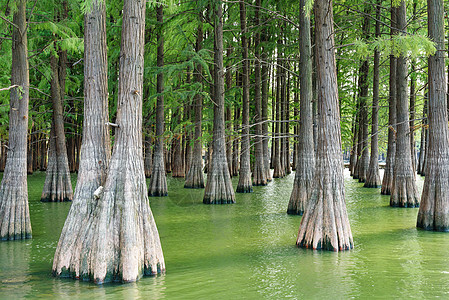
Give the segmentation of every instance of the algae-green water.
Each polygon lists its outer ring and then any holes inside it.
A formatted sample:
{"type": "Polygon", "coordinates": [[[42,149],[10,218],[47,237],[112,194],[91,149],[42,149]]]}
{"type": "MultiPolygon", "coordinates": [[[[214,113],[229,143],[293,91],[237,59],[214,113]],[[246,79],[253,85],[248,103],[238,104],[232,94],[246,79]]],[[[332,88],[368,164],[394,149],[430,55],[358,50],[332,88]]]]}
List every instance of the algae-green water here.
{"type": "MultiPolygon", "coordinates": [[[[0,299],[29,298],[62,299],[243,299],[316,299],[379,298],[449,298],[449,233],[438,233],[422,231],[415,228],[418,209],[389,208],[389,196],[381,196],[379,189],[367,189],[351,178],[346,169],[345,174],[346,203],[355,245],[354,250],[337,253],[299,249],[294,245],[301,217],[285,214],[294,178],[294,173],[282,179],[276,179],[264,187],[254,187],[254,194],[236,194],[237,203],[233,205],[202,205],[203,190],[183,189],[184,180],[168,177],[169,197],[150,198],[150,203],[159,231],[166,263],[167,274],[154,277],[143,277],[138,283],[97,285],[70,279],[60,279],[52,277],[51,270],[54,252],[70,203],[40,203],[40,196],[45,174],[39,173],[29,176],[29,200],[33,233],[33,240],[0,242],[0,299]]],[[[417,183],[421,192],[423,179],[418,176],[417,183]]]]}

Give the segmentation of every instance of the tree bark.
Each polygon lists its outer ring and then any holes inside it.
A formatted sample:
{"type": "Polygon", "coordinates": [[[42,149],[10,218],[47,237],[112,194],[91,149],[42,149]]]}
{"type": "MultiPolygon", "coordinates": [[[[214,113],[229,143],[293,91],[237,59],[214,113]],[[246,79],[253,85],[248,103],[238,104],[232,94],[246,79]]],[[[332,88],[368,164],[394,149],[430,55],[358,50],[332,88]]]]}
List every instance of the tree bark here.
{"type": "Polygon", "coordinates": [[[338,93],[334,47],[334,38],[332,1],[326,0],[314,0],[315,27],[318,97],[318,113],[317,160],[313,191],[307,208],[302,219],[296,244],[300,247],[338,251],[347,250],[353,248],[353,240],[345,205],[344,192],[343,164],[341,152],[341,141],[340,118],[338,99],[338,93]]]}
{"type": "MultiPolygon", "coordinates": [[[[204,188],[203,164],[202,155],[202,111],[203,99],[201,94],[197,93],[194,97],[194,116],[195,120],[194,147],[192,155],[192,161],[187,174],[185,183],[184,188],[204,188]]],[[[203,30],[201,20],[197,30],[196,49],[197,54],[201,50],[202,46],[203,36],[203,30]]],[[[194,79],[196,83],[202,84],[202,67],[200,63],[195,66],[194,79]]]]}
{"type": "Polygon", "coordinates": [[[285,175],[285,170],[282,166],[281,161],[281,137],[280,139],[281,132],[281,123],[280,125],[281,117],[281,101],[282,71],[280,58],[280,54],[278,51],[278,56],[277,60],[278,62],[278,66],[276,72],[276,96],[273,101],[275,101],[275,114],[275,125],[274,136],[275,134],[274,142],[272,148],[273,153],[274,151],[272,162],[273,160],[273,178],[283,178],[285,175]]]}
{"type": "Polygon", "coordinates": [[[428,79],[429,89],[428,114],[429,130],[429,141],[427,170],[421,200],[421,205],[418,214],[417,223],[417,227],[427,230],[440,231],[449,231],[449,137],[446,92],[445,60],[444,49],[444,8],[442,0],[427,0],[428,14],[428,27],[429,37],[435,44],[437,50],[436,54],[429,57],[428,61],[429,75],[428,79]]]}
{"type": "Polygon", "coordinates": [[[208,177],[206,185],[205,192],[203,199],[203,203],[208,204],[218,204],[235,203],[235,195],[233,189],[226,158],[224,123],[224,79],[223,56],[223,26],[222,5],[221,1],[215,2],[214,17],[214,80],[215,86],[214,90],[215,94],[213,132],[213,148],[212,159],[210,163],[210,170],[208,170],[208,177]]]}
{"type": "MultiPolygon", "coordinates": [[[[238,136],[236,136],[233,141],[233,147],[232,154],[233,152],[232,161],[232,171],[230,175],[233,177],[238,176],[239,170],[240,161],[239,160],[239,148],[240,140],[238,136]]],[[[235,104],[234,111],[234,121],[233,126],[234,132],[237,132],[239,127],[239,123],[240,109],[241,108],[236,105],[235,104]]]]}
{"type": "Polygon", "coordinates": [[[427,145],[427,133],[428,131],[426,127],[427,127],[427,102],[428,94],[426,93],[424,98],[424,102],[422,118],[421,142],[420,145],[419,160],[418,164],[417,173],[423,176],[425,175],[424,164],[425,166],[425,160],[427,145]]]}
{"type": "Polygon", "coordinates": [[[100,0],[95,0],[92,5],[92,10],[84,16],[85,29],[84,44],[84,74],[85,78],[84,85],[84,113],[83,136],[78,177],[73,202],[62,231],[53,262],[53,272],[55,276],[79,278],[86,276],[84,262],[80,260],[84,252],[89,251],[84,247],[85,235],[89,227],[88,221],[90,221],[97,202],[94,198],[94,193],[99,187],[104,185],[110,158],[110,141],[108,123],[108,95],[106,39],[106,16],[105,3],[100,0]]]}
{"type": "Polygon", "coordinates": [[[315,166],[315,155],[313,139],[313,122],[312,101],[313,97],[312,92],[312,65],[311,50],[310,27],[310,18],[305,9],[305,4],[306,0],[300,0],[300,37],[299,41],[300,61],[300,68],[299,72],[300,76],[300,122],[296,171],[294,183],[288,206],[287,213],[292,214],[297,214],[302,215],[308,203],[312,192],[315,166]]]}
{"type": "MultiPolygon", "coordinates": [[[[402,53],[397,59],[397,101],[396,105],[397,123],[397,134],[396,151],[393,175],[393,180],[390,201],[390,206],[397,207],[419,207],[418,193],[415,181],[415,174],[412,165],[409,133],[410,135],[409,112],[409,103],[407,95],[407,75],[408,71],[406,57],[402,53]],[[407,153],[409,155],[403,155],[407,153]]],[[[398,8],[398,29],[405,33],[407,24],[406,17],[406,9],[405,0],[402,0],[401,4],[398,8]]]]}
{"type": "Polygon", "coordinates": [[[51,90],[51,95],[53,107],[53,112],[52,127],[50,133],[49,151],[48,164],[46,172],[46,177],[41,198],[41,201],[46,202],[55,202],[72,201],[73,197],[73,189],[72,189],[68,159],[64,127],[63,108],[63,101],[61,92],[59,71],[58,64],[58,60],[55,55],[51,55],[50,59],[50,63],[52,71],[51,90]]]}
{"type": "MultiPolygon", "coordinates": [[[[255,115],[254,119],[256,123],[255,130],[256,136],[254,142],[255,156],[253,176],[253,186],[263,186],[267,184],[262,139],[262,114],[261,83],[261,73],[260,50],[260,32],[256,30],[255,39],[255,51],[255,63],[254,67],[255,77],[255,115]]],[[[256,0],[255,17],[255,26],[258,27],[260,26],[260,21],[259,12],[261,4],[261,0],[256,0]]]]}
{"type": "MultiPolygon", "coordinates": [[[[149,196],[167,196],[168,192],[167,186],[164,153],[164,95],[162,94],[164,90],[163,74],[161,70],[157,75],[157,91],[156,122],[156,140],[154,152],[152,174],[148,190],[149,196]]],[[[157,39],[158,43],[157,50],[157,64],[158,68],[162,68],[164,64],[164,40],[162,32],[163,18],[163,6],[159,5],[157,8],[157,21],[159,25],[159,29],[157,33],[157,39]]]]}
{"type": "MultiPolygon", "coordinates": [[[[267,61],[268,56],[265,49],[261,53],[262,61],[261,77],[262,82],[261,87],[261,96],[262,102],[261,106],[262,120],[262,132],[263,140],[262,138],[264,161],[264,167],[265,169],[267,182],[272,181],[270,166],[269,142],[270,138],[268,132],[268,99],[269,75],[269,65],[267,61]]],[[[267,39],[267,38],[263,32],[261,39],[264,43],[267,39]]]]}
{"type": "Polygon", "coordinates": [[[248,48],[246,20],[246,8],[243,0],[239,0],[240,8],[241,37],[242,47],[242,57],[243,61],[242,64],[243,80],[242,84],[243,88],[242,95],[242,123],[241,138],[240,161],[239,179],[236,191],[238,193],[247,193],[252,192],[251,172],[250,165],[250,148],[249,125],[249,71],[248,48]]]}
{"type": "MultiPolygon", "coordinates": [[[[393,178],[396,150],[396,133],[397,125],[396,127],[397,119],[396,113],[397,89],[396,79],[397,73],[397,58],[392,54],[390,55],[389,98],[389,120],[388,141],[386,163],[383,177],[382,181],[381,194],[390,195],[391,193],[393,178]]],[[[393,37],[397,32],[397,8],[393,7],[391,9],[391,25],[390,36],[393,37]]]]}
{"type": "Polygon", "coordinates": [[[11,85],[15,85],[20,86],[10,89],[9,139],[6,163],[4,172],[0,187],[0,240],[14,240],[31,238],[32,232],[29,213],[27,183],[27,140],[28,118],[29,90],[29,74],[27,52],[27,45],[26,0],[17,0],[17,9],[14,13],[13,19],[12,52],[11,85]]]}
{"type": "MultiPolygon", "coordinates": [[[[379,99],[379,91],[380,77],[379,73],[380,61],[380,52],[376,49],[374,53],[373,80],[373,93],[372,116],[371,141],[371,151],[369,167],[367,173],[366,179],[364,187],[371,188],[377,188],[381,187],[381,182],[379,173],[378,156],[378,121],[379,99]]],[[[380,21],[381,13],[380,9],[382,1],[378,0],[376,7],[376,14],[375,37],[379,38],[381,33],[380,30],[380,21]]]]}

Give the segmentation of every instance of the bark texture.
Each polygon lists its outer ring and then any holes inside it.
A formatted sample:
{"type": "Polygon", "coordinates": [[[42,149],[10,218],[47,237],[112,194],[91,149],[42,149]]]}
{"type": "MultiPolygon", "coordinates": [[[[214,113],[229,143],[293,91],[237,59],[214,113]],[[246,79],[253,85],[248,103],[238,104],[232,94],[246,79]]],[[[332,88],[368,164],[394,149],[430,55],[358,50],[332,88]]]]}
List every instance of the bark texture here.
{"type": "Polygon", "coordinates": [[[246,19],[246,8],[243,0],[239,0],[240,8],[240,14],[242,51],[243,65],[242,69],[243,75],[242,90],[242,123],[241,138],[240,161],[239,179],[236,192],[241,193],[247,193],[252,192],[251,172],[250,161],[250,148],[249,125],[249,73],[248,49],[246,19]]]}
{"type": "Polygon", "coordinates": [[[9,140],[8,146],[3,145],[4,148],[8,149],[5,168],[0,187],[0,240],[13,240],[31,238],[32,234],[28,202],[27,179],[27,140],[28,118],[29,90],[29,74],[27,52],[27,45],[26,0],[17,0],[17,9],[14,14],[13,21],[12,51],[11,85],[16,85],[20,86],[10,90],[9,140]]]}
{"type": "Polygon", "coordinates": [[[158,232],[149,206],[143,166],[142,139],[142,103],[145,13],[146,1],[134,0],[124,0],[118,98],[116,139],[108,170],[103,193],[99,193],[98,198],[87,221],[88,227],[85,234],[79,259],[81,263],[78,276],[83,279],[90,279],[97,283],[113,281],[124,282],[132,282],[137,280],[143,275],[153,275],[164,271],[165,267],[158,232]]]}
{"type": "MultiPolygon", "coordinates": [[[[410,132],[409,119],[409,103],[407,95],[407,75],[408,71],[406,58],[403,54],[397,58],[397,101],[396,105],[397,121],[397,128],[396,151],[393,175],[393,180],[390,201],[390,206],[399,207],[419,207],[419,201],[417,187],[415,181],[415,175],[411,159],[410,139],[409,136],[410,132]]],[[[405,0],[403,0],[398,8],[397,21],[398,19],[398,27],[401,32],[406,32],[406,9],[405,0]]]]}
{"type": "Polygon", "coordinates": [[[53,273],[57,276],[82,279],[86,271],[84,264],[81,258],[85,250],[85,235],[89,227],[87,221],[92,219],[92,215],[97,203],[93,196],[95,191],[104,184],[110,157],[110,141],[108,123],[108,96],[107,73],[106,32],[106,19],[105,3],[99,0],[92,2],[92,10],[84,16],[85,29],[84,42],[84,73],[85,77],[84,86],[84,113],[83,138],[81,147],[79,173],[73,201],[59,240],[53,263],[53,273]]]}
{"type": "Polygon", "coordinates": [[[315,183],[310,201],[302,219],[296,244],[300,247],[338,251],[347,250],[353,248],[353,240],[345,205],[344,192],[343,165],[341,150],[341,138],[337,83],[334,47],[332,1],[324,0],[315,0],[314,4],[317,71],[318,99],[318,113],[317,160],[315,178],[315,183]]]}
{"type": "Polygon", "coordinates": [[[233,189],[226,158],[225,135],[224,112],[224,78],[223,55],[223,20],[221,2],[215,6],[214,29],[214,60],[215,66],[214,71],[215,93],[213,133],[213,149],[204,196],[203,203],[208,204],[218,204],[235,203],[235,195],[233,189]]]}
{"type": "MultiPolygon", "coordinates": [[[[158,93],[156,111],[156,140],[154,152],[152,174],[148,190],[149,196],[167,196],[168,192],[166,177],[164,153],[164,102],[163,89],[164,91],[163,73],[159,72],[157,75],[157,95],[158,93]]],[[[157,67],[163,67],[164,63],[164,41],[162,33],[162,29],[159,29],[157,36],[158,45],[157,50],[157,67]]],[[[157,7],[157,20],[160,27],[162,27],[163,19],[163,7],[161,5],[157,7]]]]}
{"type": "Polygon", "coordinates": [[[313,138],[312,91],[312,65],[311,50],[310,27],[310,19],[305,10],[305,0],[300,0],[300,38],[299,42],[300,52],[300,102],[300,124],[299,133],[298,152],[296,162],[296,173],[293,188],[288,206],[287,213],[292,214],[303,214],[311,195],[313,184],[315,164],[315,156],[313,138]]]}
{"type": "Polygon", "coordinates": [[[428,61],[429,73],[428,83],[429,85],[429,99],[428,103],[429,111],[428,119],[429,123],[429,141],[427,170],[421,200],[421,205],[418,214],[417,223],[417,227],[427,230],[442,231],[449,231],[449,133],[447,121],[446,79],[445,72],[444,39],[444,11],[443,0],[428,0],[428,26],[429,38],[434,41],[437,49],[436,54],[429,57],[428,61]]]}

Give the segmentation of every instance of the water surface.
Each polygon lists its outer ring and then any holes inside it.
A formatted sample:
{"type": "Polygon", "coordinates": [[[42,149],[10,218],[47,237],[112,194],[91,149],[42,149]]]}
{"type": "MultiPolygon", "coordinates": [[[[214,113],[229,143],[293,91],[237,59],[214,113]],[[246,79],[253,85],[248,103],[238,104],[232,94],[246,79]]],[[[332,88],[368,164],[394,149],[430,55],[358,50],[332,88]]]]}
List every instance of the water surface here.
{"type": "MultiPolygon", "coordinates": [[[[339,253],[314,251],[296,248],[295,241],[301,217],[285,214],[293,182],[294,173],[282,179],[276,179],[264,187],[254,187],[253,194],[236,194],[237,203],[233,205],[202,205],[203,190],[183,189],[184,180],[168,177],[169,197],[150,198],[150,202],[159,230],[166,263],[167,273],[161,276],[142,278],[139,282],[130,284],[108,284],[101,286],[69,279],[56,279],[51,276],[52,261],[55,249],[70,203],[40,203],[40,195],[45,175],[39,172],[29,177],[29,198],[34,239],[24,241],[0,242],[0,299],[33,298],[124,299],[257,299],[402,298],[420,298],[449,297],[449,233],[424,232],[415,228],[418,208],[389,208],[389,196],[381,196],[379,189],[365,189],[345,171],[346,202],[355,244],[355,250],[339,253]]],[[[417,181],[421,192],[423,179],[418,176],[417,181]]]]}

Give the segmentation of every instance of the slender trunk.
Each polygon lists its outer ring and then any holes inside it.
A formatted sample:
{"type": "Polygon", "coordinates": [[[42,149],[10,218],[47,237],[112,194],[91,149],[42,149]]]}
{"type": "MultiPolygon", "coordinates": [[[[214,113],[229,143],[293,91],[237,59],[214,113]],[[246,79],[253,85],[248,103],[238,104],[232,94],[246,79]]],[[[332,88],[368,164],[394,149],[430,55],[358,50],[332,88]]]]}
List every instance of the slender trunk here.
{"type": "Polygon", "coordinates": [[[418,174],[422,175],[423,176],[425,175],[425,171],[424,169],[426,153],[427,145],[427,124],[426,120],[427,116],[427,93],[426,93],[424,98],[424,102],[422,118],[422,122],[421,139],[419,156],[418,169],[418,174]]]}
{"type": "MultiPolygon", "coordinates": [[[[262,142],[263,146],[264,164],[266,175],[267,182],[272,180],[270,166],[269,141],[270,140],[268,132],[268,99],[269,75],[269,65],[267,61],[268,56],[265,49],[261,53],[262,60],[261,79],[262,80],[261,91],[262,95],[261,96],[262,102],[261,106],[262,114],[262,132],[263,138],[262,142]]],[[[262,41],[265,42],[267,38],[263,33],[262,37],[262,41]]]]}
{"type": "Polygon", "coordinates": [[[429,57],[428,62],[429,73],[428,77],[429,89],[429,102],[428,100],[429,112],[428,118],[429,124],[429,140],[427,174],[425,178],[420,208],[418,214],[417,223],[417,227],[427,230],[440,231],[449,231],[449,132],[447,122],[448,118],[447,111],[445,66],[444,43],[444,8],[442,0],[427,0],[428,12],[428,26],[429,38],[434,41],[437,50],[436,54],[429,57]]]}
{"type": "MultiPolygon", "coordinates": [[[[390,56],[389,89],[389,122],[388,139],[386,163],[383,177],[382,182],[381,194],[390,195],[391,193],[393,178],[393,173],[395,161],[396,149],[396,128],[397,130],[396,122],[397,124],[396,113],[397,90],[396,83],[397,59],[392,53],[390,56]]],[[[391,7],[391,27],[390,34],[392,38],[397,32],[397,8],[391,7]]]]}
{"type": "MultiPolygon", "coordinates": [[[[263,132],[262,127],[262,114],[261,83],[260,41],[260,32],[256,30],[255,39],[255,64],[254,68],[255,76],[255,100],[255,115],[254,119],[256,123],[255,130],[255,135],[256,135],[254,143],[255,157],[253,176],[253,185],[256,186],[266,185],[267,181],[265,168],[263,147],[262,140],[262,136],[263,132]]],[[[259,12],[261,4],[261,0],[256,0],[255,19],[255,26],[260,27],[260,21],[259,12]]]]}
{"type": "MultiPolygon", "coordinates": [[[[202,111],[203,99],[201,94],[197,93],[194,97],[194,122],[195,126],[194,141],[194,148],[192,154],[192,160],[187,174],[185,183],[184,188],[204,188],[203,164],[202,155],[202,111]]],[[[202,23],[200,22],[197,30],[196,51],[198,52],[201,50],[203,38],[203,34],[202,23]]],[[[200,63],[195,66],[194,79],[196,83],[202,84],[202,67],[200,63]]]]}
{"type": "MultiPolygon", "coordinates": [[[[233,152],[232,161],[232,171],[231,176],[238,176],[240,163],[239,160],[239,143],[240,139],[239,139],[238,135],[236,135],[233,140],[233,147],[232,154],[233,152]]],[[[239,127],[239,123],[240,109],[237,105],[235,105],[234,110],[234,119],[233,128],[234,132],[237,132],[239,127]]]]}
{"type": "Polygon", "coordinates": [[[152,138],[148,136],[146,136],[144,142],[145,154],[144,161],[144,165],[145,177],[149,178],[150,176],[151,178],[152,168],[152,157],[153,153],[152,148],[152,138]]]}
{"type": "MultiPolygon", "coordinates": [[[[227,130],[226,139],[226,155],[228,163],[228,166],[231,177],[232,177],[232,169],[233,167],[232,162],[233,164],[232,157],[233,153],[232,152],[232,140],[234,135],[232,133],[231,135],[232,129],[232,119],[231,106],[230,104],[226,106],[225,116],[226,122],[226,132],[227,130]]],[[[226,87],[229,91],[232,87],[232,69],[230,64],[229,64],[226,69],[226,87]]],[[[227,55],[230,56],[232,55],[232,49],[228,47],[228,51],[227,55]]]]}
{"type": "Polygon", "coordinates": [[[300,121],[296,173],[293,188],[288,206],[287,213],[292,214],[303,214],[306,207],[311,196],[313,185],[315,165],[315,157],[313,137],[313,120],[312,101],[313,97],[312,90],[312,65],[311,50],[310,27],[310,18],[304,8],[306,0],[300,0],[300,37],[299,41],[300,59],[300,68],[299,72],[300,76],[300,121]]]}
{"type": "Polygon", "coordinates": [[[281,126],[280,122],[281,118],[281,97],[282,75],[282,71],[280,58],[280,54],[278,51],[278,66],[276,72],[276,92],[275,103],[275,115],[276,113],[275,122],[275,128],[274,133],[275,137],[272,151],[274,151],[273,162],[273,178],[282,178],[285,176],[284,169],[281,164],[281,137],[280,139],[281,131],[281,126]]]}
{"type": "MultiPolygon", "coordinates": [[[[167,196],[168,193],[164,157],[164,96],[163,94],[164,88],[163,74],[161,70],[157,75],[157,91],[156,122],[156,140],[153,160],[152,175],[148,190],[148,196],[167,196]]],[[[162,68],[164,64],[164,40],[162,31],[163,21],[163,6],[159,5],[157,8],[157,21],[159,25],[159,29],[157,35],[157,40],[158,44],[157,49],[157,67],[162,68]]]]}
{"type": "Polygon", "coordinates": [[[243,0],[239,0],[240,8],[240,12],[241,34],[243,66],[242,68],[243,78],[242,86],[243,84],[242,99],[242,125],[241,138],[240,161],[239,179],[236,192],[241,193],[247,193],[252,192],[250,161],[250,148],[249,125],[249,71],[248,48],[246,21],[246,8],[243,0]]]}
{"type": "MultiPolygon", "coordinates": [[[[406,57],[402,53],[397,59],[397,101],[396,105],[397,125],[396,151],[393,175],[393,180],[390,201],[390,206],[399,207],[419,207],[418,193],[415,178],[415,174],[412,165],[409,133],[410,135],[409,116],[409,105],[407,94],[407,75],[408,71],[406,57]]],[[[407,28],[406,13],[406,7],[405,0],[402,0],[401,4],[398,8],[397,18],[398,28],[404,34],[407,28]]]]}
{"type": "Polygon", "coordinates": [[[27,144],[27,174],[29,175],[33,174],[33,136],[35,135],[32,135],[33,128],[31,128],[29,135],[28,133],[27,144]]]}
{"type": "Polygon", "coordinates": [[[296,244],[301,247],[339,251],[353,248],[353,240],[345,205],[344,190],[343,164],[341,152],[341,141],[340,118],[338,103],[338,93],[334,47],[332,1],[324,0],[315,0],[314,5],[315,19],[316,47],[318,98],[318,133],[317,162],[316,166],[313,191],[309,203],[302,219],[296,244]]]}
{"type": "Polygon", "coordinates": [[[26,0],[17,0],[17,9],[14,13],[13,20],[12,49],[11,85],[16,85],[20,86],[10,90],[9,142],[7,148],[8,150],[6,164],[0,187],[0,240],[13,240],[31,238],[32,234],[30,219],[28,202],[27,179],[27,140],[28,118],[29,90],[29,77],[27,51],[27,45],[26,0]]]}
{"type": "Polygon", "coordinates": [[[411,63],[410,86],[410,140],[411,149],[412,167],[415,172],[416,170],[416,154],[415,133],[415,121],[414,123],[415,116],[415,112],[416,88],[416,84],[415,63],[413,59],[411,63]]]}
{"type": "MultiPolygon", "coordinates": [[[[365,187],[377,188],[381,186],[381,182],[379,173],[378,156],[378,121],[379,99],[379,89],[380,77],[379,73],[380,61],[380,52],[376,49],[374,53],[373,81],[373,93],[372,116],[371,141],[371,148],[370,161],[366,179],[364,186],[365,187]]],[[[376,7],[376,17],[375,34],[376,38],[380,38],[380,21],[381,13],[380,9],[381,5],[381,0],[378,0],[376,7]]]]}

